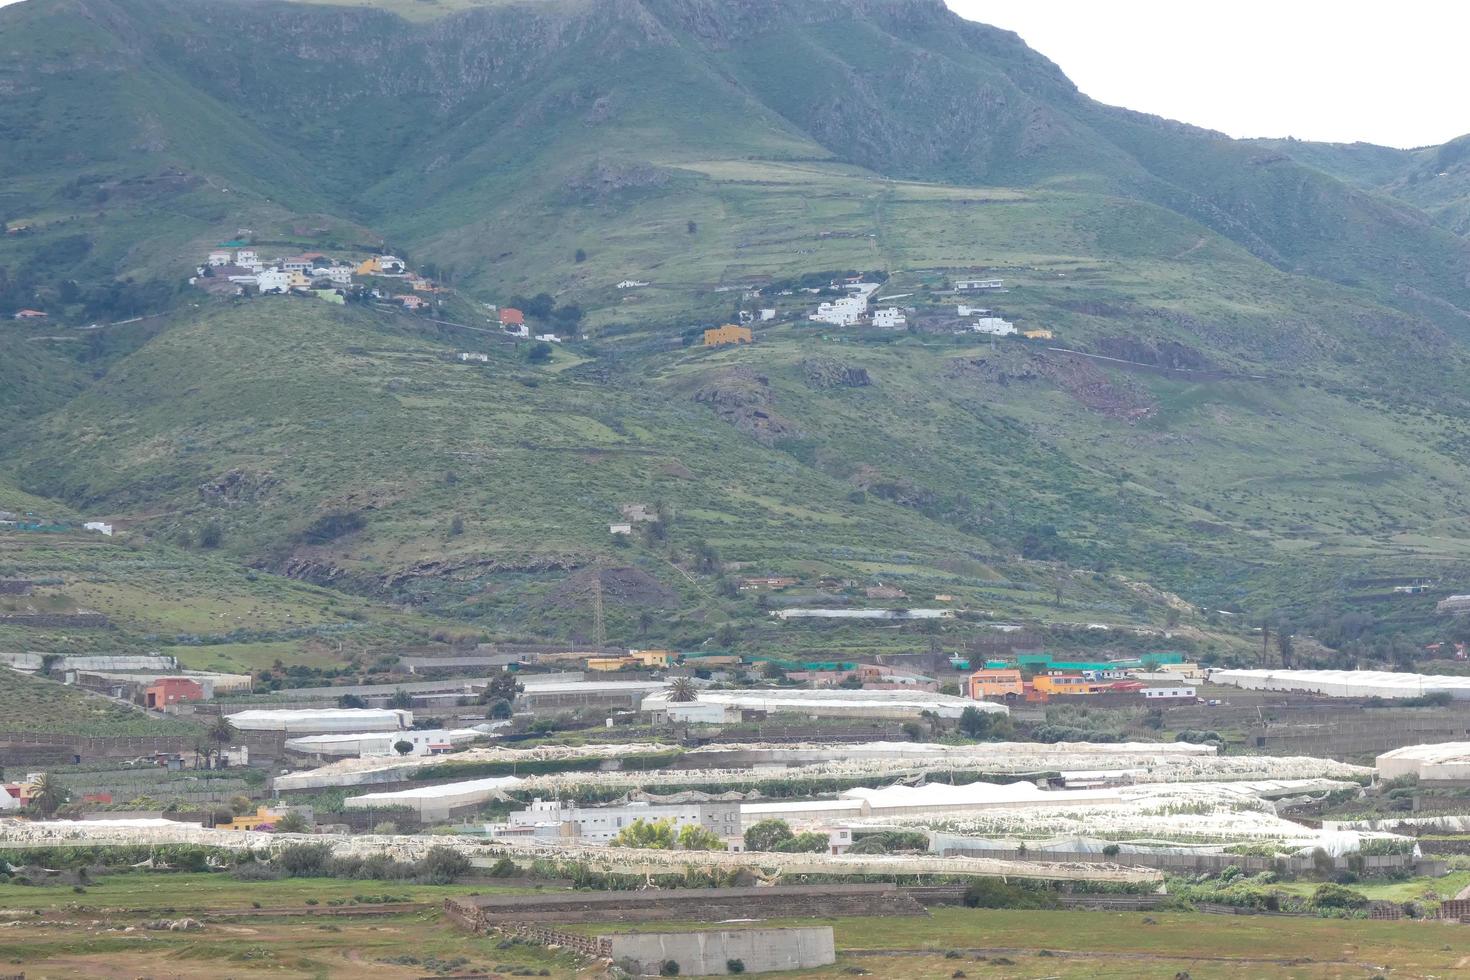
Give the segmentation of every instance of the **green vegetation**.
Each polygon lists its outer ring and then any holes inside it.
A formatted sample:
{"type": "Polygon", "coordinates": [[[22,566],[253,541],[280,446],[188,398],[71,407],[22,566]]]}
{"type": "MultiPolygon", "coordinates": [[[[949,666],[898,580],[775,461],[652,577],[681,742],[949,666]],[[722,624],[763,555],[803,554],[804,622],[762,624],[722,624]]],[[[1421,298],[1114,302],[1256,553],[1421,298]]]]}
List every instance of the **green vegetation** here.
{"type": "Polygon", "coordinates": [[[130,708],[109,699],[52,681],[0,668],[0,710],[5,718],[4,729],[12,732],[57,733],[84,736],[173,735],[189,736],[202,734],[204,726],[180,717],[150,718],[140,709],[130,708]]]}
{"type": "Polygon", "coordinates": [[[619,832],[611,842],[614,846],[666,850],[672,849],[691,850],[726,850],[726,845],[717,834],[702,827],[691,824],[679,829],[671,819],[649,821],[639,818],[619,832]]]}
{"type": "MultiPolygon", "coordinates": [[[[880,631],[865,625],[770,620],[780,601],[813,600],[817,581],[890,582],[995,618],[1053,622],[1051,638],[1084,645],[1087,622],[1174,628],[1191,655],[1253,658],[1250,623],[1268,615],[1333,642],[1298,653],[1327,662],[1413,658],[1442,592],[1470,588],[1470,540],[1450,489],[1465,483],[1470,427],[1460,315],[1470,302],[1454,189],[1437,198],[1416,174],[1459,165],[1462,145],[1413,152],[1235,143],[1095,104],[1015,38],[922,4],[897,22],[878,7],[786,0],[755,23],[724,3],[548,4],[383,1],[369,9],[205,7],[141,0],[112,18],[77,18],[58,0],[32,0],[0,12],[15,96],[0,106],[0,216],[0,314],[24,303],[52,314],[47,326],[9,325],[0,339],[0,422],[0,480],[0,506],[117,517],[128,542],[0,540],[0,562],[65,574],[68,601],[116,619],[124,646],[179,649],[188,666],[262,670],[362,668],[395,643],[451,633],[587,640],[595,573],[613,643],[784,645],[790,655],[860,655],[956,640],[975,620],[880,631]],[[388,246],[452,286],[440,321],[294,299],[212,300],[180,284],[206,249],[238,236],[270,254],[312,248],[355,258],[388,246]],[[885,270],[884,292],[916,305],[913,331],[829,330],[798,319],[832,271],[885,270]],[[1007,281],[993,302],[1022,326],[1053,329],[1049,343],[953,336],[948,280],[981,270],[1007,281]],[[748,348],[686,347],[700,327],[767,303],[780,314],[748,348]],[[498,337],[482,303],[521,303],[536,327],[587,336],[542,347],[498,337]],[[670,519],[611,541],[606,524],[627,501],[663,502],[670,519]],[[798,575],[803,589],[783,598],[740,592],[733,566],[798,575]],[[1378,581],[1434,577],[1435,593],[1384,600],[1378,581]],[[246,40],[265,29],[287,31],[320,58],[246,40]],[[508,48],[520,51],[515,70],[464,71],[508,48]],[[86,331],[72,328],[157,310],[160,317],[86,331]],[[333,91],[331,121],[305,92],[333,91]],[[446,30],[463,56],[435,57],[446,30]],[[953,91],[991,92],[954,110],[953,91]]],[[[28,649],[116,647],[115,635],[0,625],[0,640],[28,649]]]]}

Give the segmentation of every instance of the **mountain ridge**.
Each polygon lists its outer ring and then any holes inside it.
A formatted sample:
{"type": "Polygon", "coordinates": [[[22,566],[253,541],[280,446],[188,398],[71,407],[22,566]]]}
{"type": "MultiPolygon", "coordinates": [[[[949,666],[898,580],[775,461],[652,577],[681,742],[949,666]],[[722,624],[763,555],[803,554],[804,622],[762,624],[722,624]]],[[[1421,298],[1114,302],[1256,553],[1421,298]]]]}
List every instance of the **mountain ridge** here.
{"type": "Polygon", "coordinates": [[[762,637],[755,606],[716,590],[742,567],[956,590],[1002,614],[1044,618],[1055,576],[1078,583],[1072,615],[1163,621],[1166,603],[1133,604],[1112,576],[1145,579],[1198,604],[1338,615],[1342,563],[1360,561],[1377,573],[1469,582],[1461,517],[1446,494],[1466,477],[1470,408],[1460,383],[1470,359],[1470,243],[1388,189],[1438,158],[1244,140],[1094,102],[1013,34],[962,20],[932,0],[770,0],[741,6],[698,0],[480,5],[405,22],[393,10],[260,0],[36,0],[0,12],[0,134],[26,149],[0,164],[0,209],[15,232],[0,240],[0,309],[40,303],[66,328],[106,308],[84,297],[122,275],[159,285],[161,317],[71,357],[41,329],[7,328],[43,391],[29,409],[0,400],[15,430],[0,439],[0,466],[24,492],[118,515],[158,541],[190,539],[217,522],[231,560],[511,629],[586,634],[564,601],[563,579],[600,562],[627,562],[678,597],[675,629],[685,638],[729,618],[762,637]],[[456,287],[442,323],[296,300],[210,301],[178,284],[207,249],[243,228],[272,247],[354,254],[386,244],[456,287]],[[682,347],[691,326],[724,322],[748,290],[801,276],[881,268],[931,326],[891,336],[802,327],[796,301],[762,296],[788,316],[740,352],[682,347]],[[513,348],[484,340],[485,304],[543,291],[586,310],[585,341],[532,366],[513,348]],[[1056,343],[1012,344],[952,334],[947,278],[981,270],[1005,277],[1004,314],[1057,332],[1056,343]],[[659,497],[683,512],[670,539],[623,550],[604,533],[620,503],[659,497]],[[273,480],[271,492],[227,508],[199,490],[237,472],[273,480]],[[305,540],[317,521],[351,511],[365,526],[328,542],[305,540]],[[456,350],[484,350],[485,368],[449,364],[456,350]],[[867,386],[823,386],[810,379],[860,374],[867,386]],[[732,568],[698,558],[707,544],[732,568]]]}

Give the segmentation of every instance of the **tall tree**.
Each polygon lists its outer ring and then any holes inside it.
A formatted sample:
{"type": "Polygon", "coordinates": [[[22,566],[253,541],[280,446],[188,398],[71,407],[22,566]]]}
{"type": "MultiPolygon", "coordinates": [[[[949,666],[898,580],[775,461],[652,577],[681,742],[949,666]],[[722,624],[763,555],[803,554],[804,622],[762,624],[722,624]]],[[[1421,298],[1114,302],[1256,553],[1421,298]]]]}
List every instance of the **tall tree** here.
{"type": "Polygon", "coordinates": [[[44,817],[50,818],[67,800],[67,793],[55,777],[48,773],[42,773],[31,783],[30,806],[44,817]]]}

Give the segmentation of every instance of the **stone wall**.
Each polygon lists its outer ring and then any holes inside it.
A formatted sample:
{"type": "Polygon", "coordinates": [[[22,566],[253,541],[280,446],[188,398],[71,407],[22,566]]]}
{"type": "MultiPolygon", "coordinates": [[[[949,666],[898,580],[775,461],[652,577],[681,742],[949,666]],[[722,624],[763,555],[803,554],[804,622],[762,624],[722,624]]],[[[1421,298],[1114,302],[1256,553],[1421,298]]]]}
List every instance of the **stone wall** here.
{"type": "Polygon", "coordinates": [[[615,962],[632,961],[644,975],[659,975],[661,964],[671,960],[679,965],[679,976],[723,975],[729,973],[727,965],[731,960],[740,960],[744,973],[817,968],[835,963],[833,931],[830,926],[783,929],[741,929],[697,932],[624,934],[610,937],[611,955],[615,962]]]}

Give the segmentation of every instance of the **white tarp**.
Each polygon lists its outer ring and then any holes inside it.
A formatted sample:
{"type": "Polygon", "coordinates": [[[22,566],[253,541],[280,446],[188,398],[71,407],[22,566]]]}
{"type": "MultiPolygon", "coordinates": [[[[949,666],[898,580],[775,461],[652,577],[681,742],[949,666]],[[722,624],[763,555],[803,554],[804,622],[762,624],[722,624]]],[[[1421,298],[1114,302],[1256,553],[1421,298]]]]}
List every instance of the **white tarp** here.
{"type": "Polygon", "coordinates": [[[1444,692],[1457,699],[1470,698],[1470,677],[1377,671],[1315,670],[1221,669],[1208,672],[1210,682],[1253,690],[1310,693],[1333,697],[1354,697],[1409,698],[1444,692]]]}
{"type": "MultiPolygon", "coordinates": [[[[914,718],[924,711],[930,711],[943,718],[958,718],[967,707],[994,714],[1009,714],[1008,708],[1001,704],[930,692],[909,690],[775,689],[752,689],[748,690],[705,690],[698,693],[698,701],[747,710],[775,713],[790,713],[838,717],[873,717],[914,718]]],[[[669,703],[669,692],[662,692],[645,697],[641,707],[644,712],[663,710],[669,703]]]]}
{"type": "Polygon", "coordinates": [[[400,709],[358,709],[324,708],[295,710],[279,709],[251,709],[233,713],[226,716],[234,727],[241,731],[274,731],[305,734],[339,732],[346,733],[402,730],[412,726],[413,716],[411,711],[400,709]]]}

